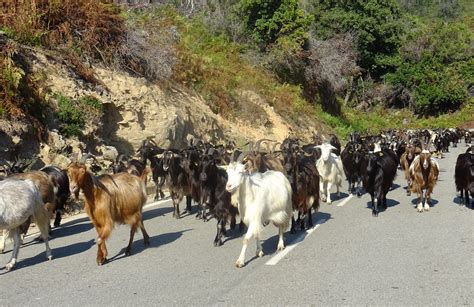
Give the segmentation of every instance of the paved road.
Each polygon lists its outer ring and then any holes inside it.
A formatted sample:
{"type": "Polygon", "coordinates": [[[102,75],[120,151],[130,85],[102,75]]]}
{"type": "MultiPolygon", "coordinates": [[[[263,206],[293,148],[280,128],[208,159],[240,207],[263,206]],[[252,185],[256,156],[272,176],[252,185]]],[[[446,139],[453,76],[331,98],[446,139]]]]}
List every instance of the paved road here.
{"type": "MultiPolygon", "coordinates": [[[[145,209],[145,225],[151,237],[151,246],[145,250],[140,232],[135,236],[134,253],[131,257],[123,257],[123,249],[127,243],[129,228],[124,226],[117,227],[108,242],[110,262],[100,268],[95,264],[96,248],[94,241],[96,234],[85,215],[64,221],[63,227],[54,230],[55,237],[51,242],[55,259],[50,262],[45,262],[44,245],[31,242],[34,236],[27,237],[21,251],[17,269],[8,273],[0,269],[0,305],[121,305],[290,305],[356,305],[474,305],[473,234],[474,210],[459,205],[454,186],[453,174],[456,156],[465,148],[461,146],[440,160],[441,170],[439,182],[434,191],[434,205],[429,213],[418,213],[414,207],[415,197],[405,196],[403,173],[399,171],[396,181],[396,188],[388,194],[389,208],[374,219],[368,206],[369,196],[338,199],[332,206],[323,203],[315,218],[320,224],[308,234],[286,235],[288,253],[280,259],[276,258],[277,230],[272,226],[266,227],[263,238],[264,258],[254,258],[255,246],[253,241],[247,252],[247,266],[236,270],[234,263],[240,251],[241,241],[237,232],[231,232],[223,247],[215,248],[212,243],[215,233],[215,220],[205,223],[187,215],[179,220],[172,219],[170,201],[153,204],[145,209]],[[295,248],[290,247],[292,242],[298,242],[295,248]]],[[[5,255],[0,255],[0,263],[5,264],[10,258],[11,243],[5,255]]]]}

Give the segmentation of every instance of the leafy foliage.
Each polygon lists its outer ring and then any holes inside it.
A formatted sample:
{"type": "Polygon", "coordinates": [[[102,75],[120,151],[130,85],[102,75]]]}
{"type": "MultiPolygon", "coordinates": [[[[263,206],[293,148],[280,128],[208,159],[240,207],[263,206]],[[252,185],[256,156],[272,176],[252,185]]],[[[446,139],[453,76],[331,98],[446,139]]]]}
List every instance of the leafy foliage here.
{"type": "Polygon", "coordinates": [[[406,88],[414,93],[414,99],[410,102],[410,106],[417,114],[438,114],[457,109],[467,100],[467,88],[473,86],[473,59],[474,49],[471,44],[473,37],[472,33],[465,24],[457,22],[447,23],[438,22],[430,26],[420,25],[408,35],[405,45],[401,50],[401,56],[402,62],[397,71],[387,76],[387,80],[395,86],[406,88]]]}
{"type": "Polygon", "coordinates": [[[299,7],[299,1],[295,0],[283,0],[279,1],[267,0],[240,0],[240,12],[245,21],[246,26],[256,42],[265,46],[275,43],[279,40],[283,43],[290,44],[294,47],[300,46],[305,42],[308,37],[308,33],[309,27],[312,21],[312,17],[299,7]]]}
{"type": "Polygon", "coordinates": [[[100,101],[93,97],[87,96],[83,97],[78,100],[73,100],[59,94],[57,98],[58,108],[56,115],[59,122],[59,131],[67,137],[76,136],[82,136],[87,120],[92,117],[100,115],[102,108],[100,101]]]}
{"type": "Polygon", "coordinates": [[[317,36],[321,39],[327,39],[332,37],[337,34],[352,32],[355,36],[357,40],[357,49],[360,55],[359,63],[361,67],[367,69],[373,76],[377,78],[388,72],[393,70],[397,62],[397,53],[401,43],[400,37],[402,30],[401,15],[399,6],[395,0],[319,0],[314,5],[314,11],[315,19],[314,30],[317,36]]]}

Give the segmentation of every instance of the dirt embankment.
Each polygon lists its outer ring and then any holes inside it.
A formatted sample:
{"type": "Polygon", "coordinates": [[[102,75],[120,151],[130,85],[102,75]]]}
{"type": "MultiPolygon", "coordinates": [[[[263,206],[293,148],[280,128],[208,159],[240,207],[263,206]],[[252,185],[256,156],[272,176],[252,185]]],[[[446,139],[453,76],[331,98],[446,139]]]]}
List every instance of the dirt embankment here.
{"type": "Polygon", "coordinates": [[[29,156],[37,153],[45,163],[67,163],[67,159],[56,159],[55,155],[65,143],[77,147],[83,147],[89,150],[100,144],[115,146],[120,153],[133,153],[143,140],[147,138],[153,139],[159,146],[180,148],[186,145],[187,139],[191,136],[218,143],[228,139],[234,140],[241,144],[250,139],[266,138],[281,141],[291,132],[303,138],[309,138],[317,129],[317,123],[309,117],[299,119],[297,123],[288,119],[287,114],[281,116],[257,94],[250,91],[240,93],[241,99],[245,99],[247,104],[260,110],[258,124],[251,118],[235,118],[225,119],[211,111],[202,98],[191,91],[178,86],[165,86],[148,82],[143,78],[134,77],[122,71],[117,71],[101,67],[94,67],[95,74],[101,85],[92,85],[83,81],[61,58],[41,51],[28,49],[26,57],[30,63],[30,73],[41,74],[45,78],[43,82],[48,99],[48,104],[53,112],[58,109],[57,96],[61,95],[73,99],[88,96],[96,97],[103,106],[103,113],[100,122],[86,124],[82,140],[65,139],[54,130],[58,126],[54,116],[48,116],[43,136],[38,135],[28,121],[2,120],[0,128],[0,159],[13,159],[15,155],[29,156]]]}

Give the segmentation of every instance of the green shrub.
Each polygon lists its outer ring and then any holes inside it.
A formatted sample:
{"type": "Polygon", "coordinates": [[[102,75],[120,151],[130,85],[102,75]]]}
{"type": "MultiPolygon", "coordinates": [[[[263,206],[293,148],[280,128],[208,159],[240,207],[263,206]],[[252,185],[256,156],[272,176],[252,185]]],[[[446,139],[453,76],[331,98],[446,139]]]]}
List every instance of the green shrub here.
{"type": "Polygon", "coordinates": [[[280,1],[266,0],[240,0],[240,11],[245,21],[246,27],[252,35],[255,41],[259,44],[267,45],[272,44],[280,40],[285,44],[290,44],[295,47],[299,47],[305,42],[308,37],[308,30],[312,20],[312,16],[308,15],[304,10],[299,7],[299,1],[295,0],[284,0],[280,1]]]}
{"type": "Polygon", "coordinates": [[[373,76],[377,78],[394,69],[396,62],[396,58],[401,41],[402,26],[400,9],[398,3],[394,0],[317,0],[314,5],[314,9],[315,21],[313,29],[318,39],[327,39],[343,33],[354,33],[357,40],[357,49],[360,55],[359,65],[368,70],[373,76]]]}
{"type": "Polygon", "coordinates": [[[420,25],[407,35],[406,41],[401,51],[401,63],[396,72],[387,75],[386,80],[394,86],[407,89],[413,93],[414,99],[410,106],[417,114],[426,115],[435,115],[458,109],[466,102],[468,97],[467,88],[473,85],[474,62],[472,58],[474,50],[471,45],[473,36],[467,25],[462,22],[454,22],[450,23],[438,22],[431,25],[420,25]]]}
{"type": "Polygon", "coordinates": [[[57,98],[58,102],[58,109],[56,116],[59,122],[59,131],[67,137],[76,136],[81,136],[83,135],[82,131],[85,127],[87,120],[97,115],[98,112],[102,110],[102,106],[99,100],[93,97],[87,96],[83,97],[78,100],[73,100],[59,94],[57,98]]]}

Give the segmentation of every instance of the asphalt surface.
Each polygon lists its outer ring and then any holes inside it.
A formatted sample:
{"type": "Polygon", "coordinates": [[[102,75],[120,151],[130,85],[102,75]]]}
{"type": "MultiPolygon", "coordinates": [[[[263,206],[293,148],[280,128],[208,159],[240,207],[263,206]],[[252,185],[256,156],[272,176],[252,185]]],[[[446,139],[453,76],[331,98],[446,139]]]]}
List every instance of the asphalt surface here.
{"type": "MultiPolygon", "coordinates": [[[[116,226],[107,243],[110,261],[102,266],[96,266],[96,233],[85,214],[64,220],[62,226],[54,230],[51,245],[54,257],[52,261],[45,261],[44,244],[34,242],[35,234],[28,236],[20,251],[20,258],[15,270],[10,272],[0,269],[0,306],[39,305],[55,306],[104,305],[124,306],[135,305],[380,305],[474,305],[474,246],[473,242],[474,210],[460,205],[455,189],[453,175],[457,155],[466,149],[463,144],[440,160],[441,172],[433,194],[433,206],[429,212],[418,213],[415,207],[416,196],[405,196],[403,172],[399,170],[393,191],[388,194],[388,209],[373,218],[368,204],[370,196],[348,198],[345,184],[343,197],[328,205],[322,202],[320,210],[313,218],[319,225],[307,233],[285,234],[286,248],[284,257],[276,256],[277,230],[273,225],[266,226],[263,238],[264,258],[255,258],[255,241],[250,241],[244,268],[238,269],[233,265],[241,249],[241,237],[238,231],[230,231],[223,247],[214,247],[215,219],[205,223],[190,216],[184,216],[179,220],[172,219],[172,206],[170,200],[149,205],[144,211],[145,226],[151,238],[151,247],[144,248],[141,233],[136,234],[131,256],[124,256],[124,248],[128,242],[129,226],[116,226]]],[[[1,266],[10,260],[12,244],[8,242],[5,255],[0,255],[1,266]]]]}

